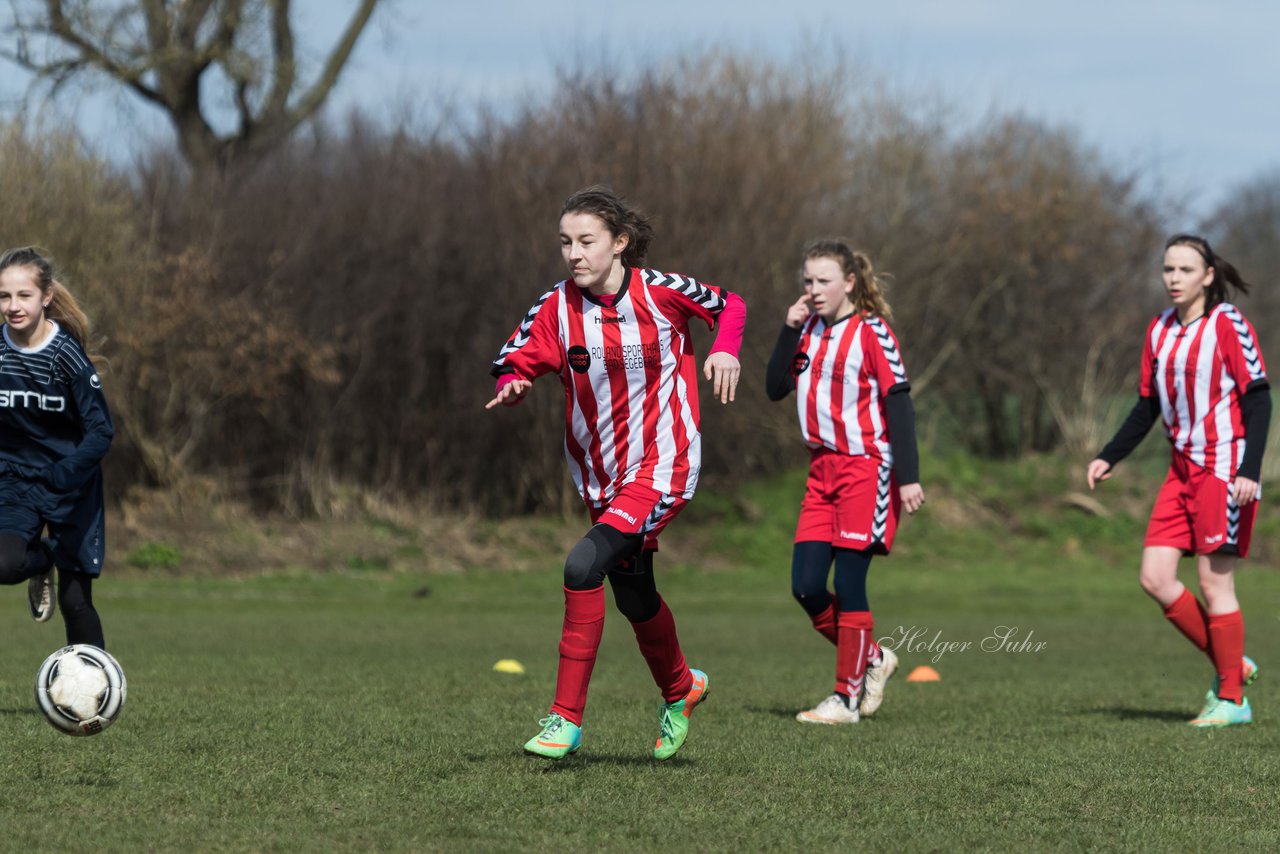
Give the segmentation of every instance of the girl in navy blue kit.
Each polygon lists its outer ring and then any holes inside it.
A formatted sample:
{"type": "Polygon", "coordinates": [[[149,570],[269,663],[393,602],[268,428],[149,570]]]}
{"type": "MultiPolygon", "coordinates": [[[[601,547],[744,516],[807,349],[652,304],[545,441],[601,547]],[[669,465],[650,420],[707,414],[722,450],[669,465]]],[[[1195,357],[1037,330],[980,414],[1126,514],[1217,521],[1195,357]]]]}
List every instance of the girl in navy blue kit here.
{"type": "Polygon", "coordinates": [[[58,569],[57,601],[64,619],[68,644],[83,643],[105,648],[101,623],[91,598],[92,579],[100,576],[105,552],[104,505],[101,462],[111,444],[113,427],[98,375],[84,348],[89,324],[74,298],[54,277],[50,263],[33,247],[10,250],[0,257],[0,383],[0,584],[28,583],[28,598],[33,618],[40,623],[52,618],[54,607],[54,568],[58,569]]]}

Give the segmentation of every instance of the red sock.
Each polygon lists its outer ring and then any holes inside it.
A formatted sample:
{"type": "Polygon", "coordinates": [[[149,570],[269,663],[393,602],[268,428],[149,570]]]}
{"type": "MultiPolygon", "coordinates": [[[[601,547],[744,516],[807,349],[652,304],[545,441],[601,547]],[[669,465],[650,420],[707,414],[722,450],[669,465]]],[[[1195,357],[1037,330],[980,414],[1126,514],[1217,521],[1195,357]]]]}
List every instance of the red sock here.
{"type": "Polygon", "coordinates": [[[854,707],[860,694],[867,663],[867,647],[870,641],[873,628],[872,614],[868,611],[839,612],[837,616],[838,635],[837,650],[836,683],[835,692],[850,697],[850,707],[854,707]]]}
{"type": "Polygon", "coordinates": [[[837,605],[836,598],[832,597],[830,604],[820,613],[810,617],[815,630],[834,645],[837,644],[836,613],[837,605]]]}
{"type": "Polygon", "coordinates": [[[676,702],[692,689],[693,677],[681,650],[672,613],[660,596],[659,612],[649,620],[632,624],[639,648],[666,702],[676,702]]]}
{"type": "Polygon", "coordinates": [[[1241,611],[1236,611],[1228,614],[1208,615],[1208,628],[1215,665],[1219,679],[1218,696],[1238,704],[1242,702],[1243,695],[1242,676],[1242,661],[1244,650],[1244,625],[1241,611]]]}
{"type": "Polygon", "coordinates": [[[554,701],[550,712],[560,715],[576,725],[581,726],[585,707],[587,691],[602,635],[606,608],[604,588],[600,586],[592,590],[578,591],[565,588],[565,612],[559,651],[559,663],[554,701]]]}
{"type": "Polygon", "coordinates": [[[1177,600],[1163,609],[1164,616],[1199,649],[1207,654],[1212,662],[1214,658],[1209,630],[1209,618],[1201,602],[1186,587],[1177,600]]]}

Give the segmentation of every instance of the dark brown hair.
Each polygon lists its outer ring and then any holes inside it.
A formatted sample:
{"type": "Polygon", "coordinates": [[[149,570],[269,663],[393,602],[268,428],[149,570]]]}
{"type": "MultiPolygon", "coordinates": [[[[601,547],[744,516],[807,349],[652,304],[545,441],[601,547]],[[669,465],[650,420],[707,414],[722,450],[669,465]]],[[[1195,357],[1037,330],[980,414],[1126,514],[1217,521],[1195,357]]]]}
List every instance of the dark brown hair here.
{"type": "Polygon", "coordinates": [[[1214,270],[1213,279],[1206,288],[1205,313],[1220,303],[1227,301],[1227,285],[1242,294],[1247,294],[1252,286],[1247,282],[1230,262],[1215,253],[1206,239],[1198,235],[1186,234],[1176,234],[1165,243],[1165,251],[1174,246],[1187,246],[1196,250],[1201,256],[1207,267],[1214,270]]]}
{"type": "Polygon", "coordinates": [[[615,238],[624,234],[628,236],[628,243],[621,256],[622,263],[629,267],[637,267],[643,265],[654,233],[648,216],[638,209],[628,204],[609,187],[602,185],[594,185],[574,193],[565,200],[560,216],[570,213],[588,213],[599,217],[615,238]]]}

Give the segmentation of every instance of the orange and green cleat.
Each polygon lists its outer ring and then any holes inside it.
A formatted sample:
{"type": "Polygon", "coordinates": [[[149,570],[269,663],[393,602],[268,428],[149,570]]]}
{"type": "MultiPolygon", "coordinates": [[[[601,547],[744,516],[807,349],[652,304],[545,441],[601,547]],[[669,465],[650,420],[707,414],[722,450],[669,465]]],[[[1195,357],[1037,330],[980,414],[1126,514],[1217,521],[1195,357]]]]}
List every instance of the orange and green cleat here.
{"type": "MultiPolygon", "coordinates": [[[[1259,677],[1260,669],[1254,660],[1247,656],[1242,656],[1242,685],[1248,686],[1254,683],[1259,677]]],[[[1219,679],[1215,676],[1212,687],[1206,694],[1203,706],[1197,719],[1206,715],[1218,701],[1217,692],[1219,685],[1219,679]]]]}
{"type": "Polygon", "coordinates": [[[1247,724],[1252,723],[1252,712],[1247,698],[1242,698],[1242,702],[1238,704],[1228,700],[1217,699],[1212,706],[1196,718],[1189,722],[1191,726],[1203,728],[1229,726],[1247,724]]]}
{"type": "Polygon", "coordinates": [[[680,748],[687,738],[689,727],[689,718],[696,707],[709,696],[709,678],[705,672],[692,668],[693,683],[688,693],[681,699],[671,703],[659,703],[658,714],[660,730],[653,753],[655,759],[664,760],[673,756],[680,748]]]}
{"type": "Polygon", "coordinates": [[[542,731],[525,743],[524,750],[529,753],[551,759],[560,759],[577,750],[581,743],[581,728],[558,714],[553,713],[539,721],[542,731]]]}

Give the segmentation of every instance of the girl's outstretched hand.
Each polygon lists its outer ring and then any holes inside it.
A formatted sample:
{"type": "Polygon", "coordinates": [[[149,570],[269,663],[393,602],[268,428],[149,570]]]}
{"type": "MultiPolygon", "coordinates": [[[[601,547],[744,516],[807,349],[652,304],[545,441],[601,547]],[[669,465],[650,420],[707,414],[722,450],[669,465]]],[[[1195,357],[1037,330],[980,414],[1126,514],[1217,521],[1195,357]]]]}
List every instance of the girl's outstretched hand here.
{"type": "Polygon", "coordinates": [[[522,401],[532,387],[532,381],[521,379],[516,379],[507,383],[497,392],[496,396],[485,405],[485,409],[489,410],[500,404],[507,406],[513,406],[522,401]]]}

